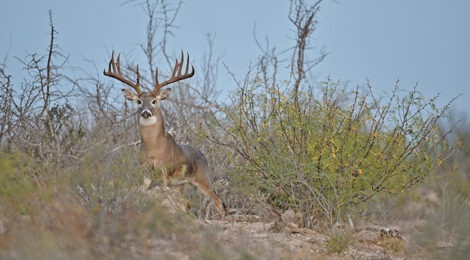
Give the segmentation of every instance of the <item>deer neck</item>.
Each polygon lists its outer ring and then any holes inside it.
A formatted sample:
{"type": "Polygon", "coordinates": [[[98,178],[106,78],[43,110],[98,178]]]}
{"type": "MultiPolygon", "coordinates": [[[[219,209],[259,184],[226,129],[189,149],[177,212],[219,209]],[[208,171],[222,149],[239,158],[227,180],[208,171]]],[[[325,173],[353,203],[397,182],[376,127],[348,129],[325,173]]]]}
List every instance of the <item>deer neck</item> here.
{"type": "Polygon", "coordinates": [[[158,142],[165,138],[166,136],[165,128],[162,114],[160,110],[157,110],[151,118],[145,119],[139,116],[139,126],[141,135],[141,139],[144,146],[149,145],[152,143],[158,142]]]}

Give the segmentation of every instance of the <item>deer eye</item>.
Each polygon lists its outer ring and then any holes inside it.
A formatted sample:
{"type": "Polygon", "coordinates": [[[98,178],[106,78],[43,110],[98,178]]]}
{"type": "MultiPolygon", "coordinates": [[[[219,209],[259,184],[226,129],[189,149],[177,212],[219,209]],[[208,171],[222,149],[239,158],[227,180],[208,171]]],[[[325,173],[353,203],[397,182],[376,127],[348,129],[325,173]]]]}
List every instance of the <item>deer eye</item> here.
{"type": "Polygon", "coordinates": [[[152,103],[154,106],[156,104],[156,100],[153,100],[152,103]]]}
{"type": "Polygon", "coordinates": [[[138,98],[137,102],[140,106],[142,103],[143,102],[139,99],[138,98]]]}

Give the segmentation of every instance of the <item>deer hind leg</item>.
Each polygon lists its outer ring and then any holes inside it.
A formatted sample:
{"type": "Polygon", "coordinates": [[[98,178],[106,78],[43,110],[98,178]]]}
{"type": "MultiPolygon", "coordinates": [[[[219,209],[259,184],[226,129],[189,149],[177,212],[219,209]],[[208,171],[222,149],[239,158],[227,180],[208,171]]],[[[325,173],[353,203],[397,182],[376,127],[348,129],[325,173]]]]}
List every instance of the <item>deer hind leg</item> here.
{"type": "Polygon", "coordinates": [[[184,189],[185,184],[191,183],[192,182],[186,179],[184,179],[186,169],[184,165],[182,167],[176,170],[175,171],[171,176],[169,180],[170,184],[168,187],[177,188],[180,193],[182,194],[184,189]]]}
{"type": "Polygon", "coordinates": [[[226,213],[226,209],[225,205],[220,198],[216,195],[211,186],[208,178],[205,172],[201,171],[197,172],[195,177],[193,181],[193,184],[198,187],[201,191],[203,193],[207,196],[210,197],[215,204],[219,213],[222,217],[225,217],[226,213]]]}

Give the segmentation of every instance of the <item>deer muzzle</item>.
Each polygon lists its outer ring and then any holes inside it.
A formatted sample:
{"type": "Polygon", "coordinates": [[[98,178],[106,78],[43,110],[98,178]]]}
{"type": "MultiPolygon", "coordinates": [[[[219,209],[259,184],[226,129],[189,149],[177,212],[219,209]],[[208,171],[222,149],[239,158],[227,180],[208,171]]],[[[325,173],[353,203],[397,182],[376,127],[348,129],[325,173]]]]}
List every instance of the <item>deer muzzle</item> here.
{"type": "Polygon", "coordinates": [[[148,111],[146,110],[142,112],[141,115],[142,117],[146,119],[152,116],[152,114],[148,111]]]}

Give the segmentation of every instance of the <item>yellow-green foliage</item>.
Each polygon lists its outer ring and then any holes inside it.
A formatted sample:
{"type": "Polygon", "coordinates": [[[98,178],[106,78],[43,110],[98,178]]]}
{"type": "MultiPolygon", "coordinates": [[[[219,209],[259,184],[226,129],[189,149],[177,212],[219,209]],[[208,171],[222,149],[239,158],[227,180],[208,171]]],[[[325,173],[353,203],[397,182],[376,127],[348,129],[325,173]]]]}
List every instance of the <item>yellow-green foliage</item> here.
{"type": "Polygon", "coordinates": [[[232,95],[232,105],[226,111],[224,118],[214,118],[214,122],[228,133],[229,139],[218,141],[235,150],[245,159],[245,163],[239,164],[233,175],[238,182],[251,190],[259,190],[266,194],[280,208],[298,208],[304,216],[305,224],[310,225],[314,216],[326,216],[332,225],[334,218],[341,218],[352,206],[356,208],[379,192],[401,192],[419,182],[432,171],[434,165],[440,162],[440,154],[445,148],[436,126],[437,120],[445,115],[447,107],[440,111],[435,108],[432,100],[426,100],[415,90],[401,97],[398,87],[380,103],[370,92],[360,93],[358,89],[351,92],[339,91],[340,86],[330,81],[320,83],[320,98],[316,98],[312,87],[300,92],[297,99],[289,86],[284,89],[261,86],[255,78],[251,85],[245,86],[232,95]]]}
{"type": "Polygon", "coordinates": [[[6,208],[8,207],[12,207],[16,209],[21,213],[28,213],[28,206],[27,201],[32,196],[35,191],[35,187],[32,183],[32,175],[27,174],[28,168],[28,162],[23,159],[21,155],[17,154],[10,155],[6,154],[0,154],[0,205],[6,208]]]}

